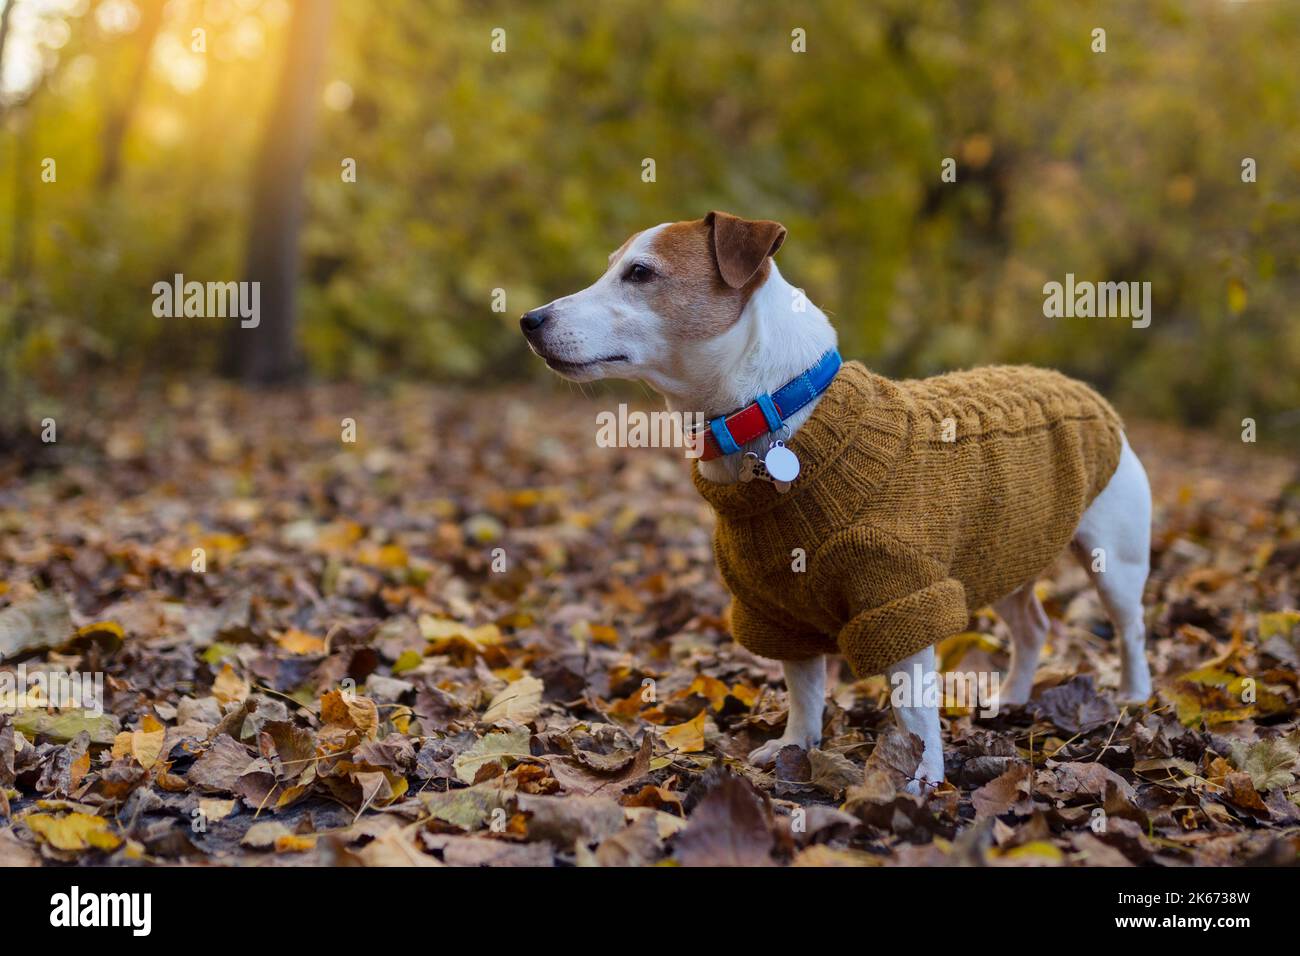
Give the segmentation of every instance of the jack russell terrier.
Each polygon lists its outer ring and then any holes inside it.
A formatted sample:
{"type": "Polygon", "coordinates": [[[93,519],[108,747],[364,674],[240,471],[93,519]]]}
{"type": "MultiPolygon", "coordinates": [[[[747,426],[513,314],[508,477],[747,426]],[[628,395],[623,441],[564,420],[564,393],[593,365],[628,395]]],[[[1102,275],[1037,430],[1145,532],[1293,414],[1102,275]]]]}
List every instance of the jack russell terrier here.
{"type": "MultiPolygon", "coordinates": [[[[1149,564],[1151,498],[1147,477],[1110,405],[1088,387],[1050,370],[994,366],[914,381],[891,381],[840,359],[829,319],[781,276],[772,258],[787,236],[781,224],[712,212],[702,219],[658,225],[633,235],[609,257],[609,267],[595,285],[525,314],[520,323],[530,346],[555,372],[577,382],[619,377],[643,381],[663,396],[671,410],[707,418],[693,480],[718,517],[714,556],[732,597],[733,636],[758,655],[781,660],[790,698],[785,732],[748,755],[752,764],[767,765],[788,744],[810,749],[821,742],[826,679],[824,654],[841,653],[859,678],[886,672],[893,686],[936,673],[935,643],[967,628],[970,612],[991,604],[1011,632],[1011,663],[995,704],[1026,704],[1049,623],[1033,588],[1036,579],[1069,545],[1090,575],[1121,643],[1120,697],[1145,702],[1151,694],[1141,602],[1149,564]]],[[[942,783],[944,771],[938,705],[917,692],[893,697],[896,721],[924,745],[910,791],[942,783]]]]}

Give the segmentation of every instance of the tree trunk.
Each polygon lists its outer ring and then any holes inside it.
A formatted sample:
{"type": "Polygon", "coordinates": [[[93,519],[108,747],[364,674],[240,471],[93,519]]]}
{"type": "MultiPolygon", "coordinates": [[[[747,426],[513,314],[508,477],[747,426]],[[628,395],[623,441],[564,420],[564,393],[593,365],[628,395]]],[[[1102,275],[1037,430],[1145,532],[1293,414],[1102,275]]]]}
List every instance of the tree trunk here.
{"type": "Polygon", "coordinates": [[[102,159],[96,182],[99,190],[106,193],[120,177],[122,145],[134,114],[148,70],[153,47],[162,24],[165,0],[151,0],[143,5],[142,15],[136,38],[138,50],[137,58],[123,99],[110,110],[102,132],[102,159]]]}
{"type": "Polygon", "coordinates": [[[270,384],[286,381],[299,371],[295,334],[299,256],[298,240],[303,211],[303,181],[313,139],[318,91],[327,45],[332,0],[297,0],[286,36],[287,46],[275,97],[268,116],[254,172],[245,279],[260,283],[260,313],[258,326],[246,328],[236,321],[230,328],[226,345],[225,370],[249,383],[270,384]]]}

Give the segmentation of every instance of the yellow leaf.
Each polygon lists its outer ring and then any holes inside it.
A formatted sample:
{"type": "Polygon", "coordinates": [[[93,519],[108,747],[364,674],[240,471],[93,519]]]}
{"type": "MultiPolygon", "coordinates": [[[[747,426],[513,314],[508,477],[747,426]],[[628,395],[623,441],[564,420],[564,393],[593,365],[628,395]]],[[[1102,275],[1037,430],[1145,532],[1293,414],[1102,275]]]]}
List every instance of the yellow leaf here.
{"type": "Polygon", "coordinates": [[[681,753],[696,753],[704,751],[705,741],[704,734],[706,711],[702,710],[693,719],[681,724],[665,728],[661,738],[668,747],[681,753]]]}
{"type": "Polygon", "coordinates": [[[419,667],[424,658],[416,651],[412,650],[407,650],[402,652],[392,667],[392,671],[394,675],[398,675],[419,667]]]}
{"type": "Polygon", "coordinates": [[[300,835],[290,834],[279,836],[274,843],[274,849],[276,853],[299,852],[313,849],[317,838],[313,835],[300,835]]]}
{"type": "Polygon", "coordinates": [[[710,707],[715,711],[720,710],[729,692],[725,683],[713,677],[698,673],[683,696],[689,696],[694,693],[708,700],[710,707]]]}
{"type": "Polygon", "coordinates": [[[305,785],[295,785],[287,788],[277,797],[276,802],[277,809],[282,809],[297,801],[309,788],[305,785]]]}
{"type": "Polygon", "coordinates": [[[323,639],[306,633],[297,629],[290,628],[277,638],[277,644],[283,649],[293,654],[300,655],[323,654],[325,650],[325,643],[323,639]]]}
{"type": "Polygon", "coordinates": [[[204,819],[211,822],[223,819],[228,816],[234,811],[237,801],[233,799],[230,800],[199,798],[199,807],[204,819]]]}
{"type": "Polygon", "coordinates": [[[541,698],[544,687],[542,680],[530,676],[526,676],[511,683],[493,698],[483,718],[486,723],[493,723],[506,719],[521,723],[525,723],[538,715],[541,707],[541,698]]]}
{"type": "Polygon", "coordinates": [[[1286,702],[1262,684],[1247,685],[1247,679],[1212,664],[1182,675],[1161,693],[1175,704],[1177,717],[1185,726],[1194,726],[1202,721],[1211,726],[1253,718],[1261,714],[1272,714],[1286,709],[1286,702]]]}
{"type": "Polygon", "coordinates": [[[625,698],[613,702],[608,710],[609,716],[630,720],[636,719],[648,705],[642,698],[642,692],[639,688],[625,698]]]}
{"type": "Polygon", "coordinates": [[[124,731],[117,734],[114,739],[111,752],[111,756],[115,760],[128,757],[132,755],[133,732],[129,731],[124,731]]]}
{"type": "Polygon", "coordinates": [[[325,724],[351,731],[357,731],[367,738],[372,738],[378,733],[379,721],[377,707],[373,700],[353,693],[346,695],[337,690],[331,690],[321,697],[321,719],[325,724]]]}
{"type": "Polygon", "coordinates": [[[1259,614],[1259,636],[1261,640],[1267,640],[1275,636],[1279,636],[1290,641],[1300,625],[1300,612],[1292,610],[1284,610],[1277,612],[1268,612],[1259,614]]]}
{"type": "Polygon", "coordinates": [[[524,509],[532,507],[543,501],[541,492],[535,489],[524,489],[515,492],[509,496],[509,503],[516,508],[524,509]]]}
{"type": "Polygon", "coordinates": [[[752,708],[758,697],[758,690],[741,683],[734,683],[731,688],[730,693],[748,708],[752,708]]]}
{"type": "Polygon", "coordinates": [[[405,549],[398,545],[390,545],[381,546],[369,545],[364,546],[359,550],[358,559],[361,563],[388,570],[406,567],[409,559],[405,549]]]}
{"type": "Polygon", "coordinates": [[[23,820],[31,831],[39,838],[56,849],[71,851],[81,851],[92,848],[107,850],[116,849],[122,842],[121,838],[110,830],[108,819],[75,811],[62,816],[42,813],[29,814],[23,820]]]}
{"type": "Polygon", "coordinates": [[[987,634],[980,632],[968,631],[953,635],[939,642],[937,649],[939,664],[939,671],[944,672],[955,670],[965,655],[974,647],[989,653],[996,653],[1002,649],[997,641],[987,634]]]}
{"type": "Polygon", "coordinates": [[[230,664],[226,664],[219,673],[213,684],[212,693],[222,704],[241,702],[247,698],[251,689],[247,681],[237,675],[230,664]]]}
{"type": "Polygon", "coordinates": [[[1029,865],[1059,865],[1064,862],[1064,855],[1058,847],[1046,841],[1038,840],[1004,851],[994,851],[993,855],[1001,859],[1029,865]]]}
{"type": "Polygon", "coordinates": [[[418,622],[422,637],[434,643],[431,653],[442,653],[444,647],[456,639],[464,640],[478,646],[486,646],[500,643],[501,635],[499,628],[494,624],[487,624],[477,627],[471,627],[460,622],[421,614],[418,622]]]}
{"type": "Polygon", "coordinates": [[[400,775],[388,770],[383,771],[388,780],[393,795],[387,799],[382,805],[386,805],[395,802],[399,799],[407,792],[409,785],[405,776],[400,775]]]}
{"type": "Polygon", "coordinates": [[[89,770],[90,766],[90,752],[86,751],[70,765],[69,772],[71,785],[69,789],[75,789],[79,784],[89,770]]]}
{"type": "Polygon", "coordinates": [[[618,642],[618,634],[616,628],[604,625],[594,624],[590,626],[590,637],[593,642],[610,646],[617,646],[618,642]]]}
{"type": "Polygon", "coordinates": [[[112,646],[120,645],[126,636],[124,630],[118,623],[111,621],[101,621],[85,625],[77,629],[76,638],[88,638],[105,645],[112,646]]]}
{"type": "Polygon", "coordinates": [[[160,757],[166,733],[164,726],[151,715],[145,714],[140,729],[131,733],[131,755],[146,769],[152,768],[160,757]]]}

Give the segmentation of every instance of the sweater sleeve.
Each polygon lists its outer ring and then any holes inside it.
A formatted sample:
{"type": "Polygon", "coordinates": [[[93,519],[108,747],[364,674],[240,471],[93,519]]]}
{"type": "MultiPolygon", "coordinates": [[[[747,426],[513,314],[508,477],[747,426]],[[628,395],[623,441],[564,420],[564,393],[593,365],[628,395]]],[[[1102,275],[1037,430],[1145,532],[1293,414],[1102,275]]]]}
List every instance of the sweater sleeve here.
{"type": "Polygon", "coordinates": [[[821,635],[796,625],[780,622],[754,608],[750,602],[735,597],[730,610],[732,634],[736,641],[752,653],[762,657],[783,660],[804,660],[818,655],[836,652],[836,645],[821,635]]]}
{"type": "Polygon", "coordinates": [[[889,535],[870,528],[852,528],[832,539],[818,556],[818,580],[823,583],[827,611],[840,625],[836,644],[858,678],[877,673],[948,636],[966,629],[969,618],[964,587],[938,562],[889,535]]]}

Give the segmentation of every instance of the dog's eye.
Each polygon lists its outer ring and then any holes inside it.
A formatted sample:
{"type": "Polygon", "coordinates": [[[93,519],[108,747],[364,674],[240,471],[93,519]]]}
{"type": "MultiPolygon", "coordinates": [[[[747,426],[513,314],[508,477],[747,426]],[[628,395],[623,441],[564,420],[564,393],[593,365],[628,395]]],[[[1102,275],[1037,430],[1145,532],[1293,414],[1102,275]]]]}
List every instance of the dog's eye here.
{"type": "Polygon", "coordinates": [[[637,283],[644,283],[654,278],[655,274],[653,270],[641,263],[634,263],[629,269],[624,277],[625,281],[637,283]]]}

